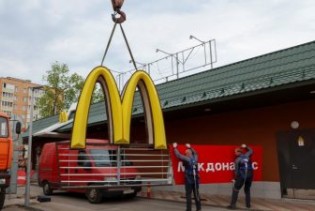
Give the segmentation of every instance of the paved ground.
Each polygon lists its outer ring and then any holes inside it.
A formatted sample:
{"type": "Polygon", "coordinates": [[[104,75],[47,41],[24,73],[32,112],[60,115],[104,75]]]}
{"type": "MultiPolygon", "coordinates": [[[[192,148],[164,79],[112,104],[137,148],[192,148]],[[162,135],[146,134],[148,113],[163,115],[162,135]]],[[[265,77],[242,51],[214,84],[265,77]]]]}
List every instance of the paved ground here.
{"type": "MultiPolygon", "coordinates": [[[[36,185],[31,185],[31,194],[30,207],[25,209],[24,204],[24,198],[25,186],[18,187],[18,192],[15,194],[7,195],[3,211],[9,211],[28,210],[41,211],[56,210],[60,209],[69,211],[74,210],[78,211],[81,210],[88,210],[85,208],[79,208],[77,204],[61,204],[57,201],[44,203],[39,203],[37,200],[37,196],[42,194],[41,188],[36,185]]],[[[277,200],[265,199],[254,198],[252,201],[252,208],[249,210],[258,211],[268,211],[272,210],[279,211],[315,211],[315,201],[309,200],[293,200],[285,199],[277,200]]],[[[148,204],[152,203],[159,204],[163,207],[163,200],[166,208],[166,202],[172,202],[176,203],[178,208],[178,203],[182,204],[184,209],[185,203],[185,199],[182,193],[176,192],[169,192],[157,191],[151,192],[150,196],[149,198],[144,187],[144,192],[140,193],[138,196],[142,198],[148,198],[154,200],[142,202],[148,204]]],[[[208,195],[204,194],[201,195],[203,208],[204,211],[211,210],[225,210],[225,208],[228,204],[230,199],[226,196],[212,195],[208,195]]],[[[244,199],[240,198],[237,205],[240,210],[247,210],[244,205],[244,199]]],[[[118,202],[117,206],[117,210],[121,210],[118,202]]],[[[149,207],[144,207],[145,211],[149,207]]],[[[142,200],[139,200],[139,204],[142,200]]],[[[166,211],[167,209],[163,210],[166,211]]]]}
{"type": "MultiPolygon", "coordinates": [[[[294,200],[284,199],[278,200],[266,199],[252,198],[252,206],[250,210],[261,211],[315,211],[315,201],[309,200],[294,200]]],[[[229,205],[230,198],[226,196],[201,194],[202,204],[203,205],[214,207],[225,208],[229,205]]],[[[156,191],[151,194],[151,198],[165,200],[179,201],[184,203],[185,199],[184,194],[176,192],[168,192],[166,193],[162,191],[156,191]]],[[[245,206],[245,198],[239,198],[237,206],[239,210],[249,210],[245,206]]],[[[143,191],[140,196],[145,197],[148,195],[143,191]]]]}

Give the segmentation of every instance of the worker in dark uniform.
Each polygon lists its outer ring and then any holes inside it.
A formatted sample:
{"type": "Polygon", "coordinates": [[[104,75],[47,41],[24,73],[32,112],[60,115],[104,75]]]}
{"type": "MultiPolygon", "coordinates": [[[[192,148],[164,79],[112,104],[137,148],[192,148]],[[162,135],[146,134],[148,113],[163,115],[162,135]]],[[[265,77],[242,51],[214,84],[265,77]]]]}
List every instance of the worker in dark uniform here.
{"type": "Polygon", "coordinates": [[[186,203],[186,211],[191,211],[192,203],[191,193],[193,192],[195,199],[196,207],[197,211],[201,211],[201,205],[199,193],[199,182],[198,165],[197,160],[198,162],[198,155],[196,151],[192,148],[191,148],[190,144],[186,144],[187,149],[185,151],[185,155],[181,154],[178,150],[177,147],[177,143],[173,143],[174,152],[177,158],[184,162],[183,163],[183,164],[185,168],[185,181],[186,203]]]}
{"type": "Polygon", "coordinates": [[[250,190],[253,178],[253,170],[252,165],[251,158],[250,158],[253,153],[253,151],[251,148],[244,144],[242,144],[241,148],[236,148],[235,151],[236,158],[234,162],[235,166],[235,179],[233,180],[234,184],[233,190],[232,193],[231,202],[229,206],[226,208],[232,209],[236,209],[236,203],[238,196],[239,191],[245,183],[244,191],[245,193],[246,208],[251,208],[250,190]],[[244,153],[243,150],[247,150],[244,153]]]}

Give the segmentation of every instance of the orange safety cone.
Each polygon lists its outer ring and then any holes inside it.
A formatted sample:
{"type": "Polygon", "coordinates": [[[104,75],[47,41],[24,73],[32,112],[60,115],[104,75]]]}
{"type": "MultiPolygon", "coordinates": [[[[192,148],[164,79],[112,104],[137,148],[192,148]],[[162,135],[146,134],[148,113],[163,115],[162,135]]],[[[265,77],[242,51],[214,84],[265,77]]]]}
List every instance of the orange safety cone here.
{"type": "Polygon", "coordinates": [[[150,181],[147,186],[147,198],[151,198],[151,188],[150,181]]]}
{"type": "Polygon", "coordinates": [[[18,185],[25,185],[26,183],[26,175],[25,170],[18,170],[17,173],[18,173],[17,182],[18,185]]]}

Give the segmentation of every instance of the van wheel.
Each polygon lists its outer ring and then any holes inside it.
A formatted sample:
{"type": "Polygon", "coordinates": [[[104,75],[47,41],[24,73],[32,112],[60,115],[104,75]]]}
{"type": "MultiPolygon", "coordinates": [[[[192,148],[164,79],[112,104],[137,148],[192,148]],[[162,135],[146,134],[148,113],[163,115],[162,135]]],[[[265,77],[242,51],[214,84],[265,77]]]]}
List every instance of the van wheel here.
{"type": "Polygon", "coordinates": [[[4,204],[5,198],[5,188],[1,188],[0,191],[0,210],[2,210],[4,204]]]}
{"type": "Polygon", "coordinates": [[[50,184],[48,183],[50,182],[45,181],[43,184],[43,191],[44,195],[52,195],[53,191],[50,184]]]}
{"type": "Polygon", "coordinates": [[[87,189],[86,192],[86,196],[89,202],[94,204],[96,203],[100,203],[102,199],[102,193],[100,189],[92,188],[91,189],[87,189]]]}
{"type": "Polygon", "coordinates": [[[132,199],[136,197],[137,196],[137,192],[136,192],[129,194],[125,195],[125,198],[130,199],[132,199]]]}

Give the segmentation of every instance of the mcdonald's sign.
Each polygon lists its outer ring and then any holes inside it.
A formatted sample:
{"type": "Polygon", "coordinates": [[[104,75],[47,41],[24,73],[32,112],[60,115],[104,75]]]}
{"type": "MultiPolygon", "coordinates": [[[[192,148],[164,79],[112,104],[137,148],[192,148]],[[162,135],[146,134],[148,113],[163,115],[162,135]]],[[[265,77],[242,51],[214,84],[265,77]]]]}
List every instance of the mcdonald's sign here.
{"type": "Polygon", "coordinates": [[[85,148],[86,140],[86,133],[89,110],[94,87],[97,82],[101,85],[103,92],[106,97],[105,101],[107,113],[109,136],[110,142],[116,144],[130,144],[130,132],[132,111],[134,96],[137,87],[142,97],[148,132],[148,144],[154,144],[155,149],[167,149],[163,115],[159,98],[154,83],[148,74],[143,71],[137,71],[134,73],[126,84],[121,95],[120,95],[114,78],[110,70],[100,65],[92,70],[87,77],[78,102],[73,125],[71,141],[71,148],[85,148]]]}
{"type": "Polygon", "coordinates": [[[59,122],[62,123],[68,121],[68,117],[66,112],[65,111],[61,111],[63,112],[60,112],[59,117],[59,122]]]}

